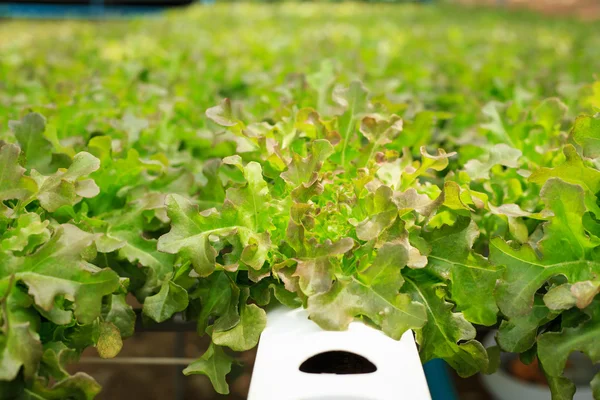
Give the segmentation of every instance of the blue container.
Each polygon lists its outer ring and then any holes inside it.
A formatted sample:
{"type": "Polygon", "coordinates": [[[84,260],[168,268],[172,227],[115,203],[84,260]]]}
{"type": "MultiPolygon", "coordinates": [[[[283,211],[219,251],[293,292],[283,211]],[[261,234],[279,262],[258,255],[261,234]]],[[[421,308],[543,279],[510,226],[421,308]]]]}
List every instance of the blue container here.
{"type": "Polygon", "coordinates": [[[458,396],[449,371],[449,368],[445,362],[441,359],[435,359],[426,363],[423,367],[428,384],[432,400],[458,400],[458,396]]]}
{"type": "MultiPolygon", "coordinates": [[[[166,1],[162,3],[153,5],[152,2],[136,4],[132,4],[132,2],[112,2],[106,5],[104,0],[91,0],[77,4],[66,4],[58,2],[34,2],[13,0],[15,1],[0,2],[0,17],[7,18],[50,19],[75,18],[92,19],[128,17],[133,15],[146,14],[155,14],[172,7],[185,6],[187,2],[181,1],[175,1],[170,4],[166,1]]],[[[211,3],[213,0],[207,0],[200,3],[211,3]]],[[[187,4],[191,4],[194,1],[188,1],[187,4]]]]}

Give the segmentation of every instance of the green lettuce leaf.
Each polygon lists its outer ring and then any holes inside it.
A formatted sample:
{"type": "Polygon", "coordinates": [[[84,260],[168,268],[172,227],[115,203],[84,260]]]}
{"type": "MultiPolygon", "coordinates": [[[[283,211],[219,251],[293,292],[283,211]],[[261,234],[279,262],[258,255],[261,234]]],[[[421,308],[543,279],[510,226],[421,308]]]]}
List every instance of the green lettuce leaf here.
{"type": "Polygon", "coordinates": [[[226,330],[215,329],[212,334],[212,340],[214,344],[221,346],[225,346],[235,351],[245,351],[254,348],[258,343],[260,335],[266,326],[267,320],[266,312],[255,304],[247,304],[248,293],[241,296],[239,310],[240,317],[239,321],[233,328],[226,330]]]}
{"type": "Polygon", "coordinates": [[[180,312],[186,309],[188,305],[188,293],[182,287],[171,281],[168,280],[163,283],[159,292],[154,295],[146,297],[143,307],[143,313],[156,322],[163,322],[172,317],[175,313],[180,312]]]}
{"type": "MultiPolygon", "coordinates": [[[[600,362],[600,346],[595,338],[597,338],[600,331],[600,323],[597,318],[598,312],[598,305],[596,302],[590,312],[592,318],[588,321],[583,323],[578,326],[570,328],[564,328],[559,332],[546,332],[539,336],[538,343],[538,356],[545,372],[548,376],[555,377],[561,377],[569,356],[573,351],[580,351],[589,357],[594,364],[600,362]]],[[[554,392],[561,393],[564,389],[563,385],[557,385],[557,387],[551,387],[554,392]]]]}
{"type": "Polygon", "coordinates": [[[10,121],[9,126],[13,132],[21,148],[26,160],[25,167],[29,169],[35,169],[41,172],[49,172],[52,157],[53,145],[44,135],[46,128],[46,119],[40,113],[29,113],[23,117],[20,121],[10,121]]]}
{"type": "Polygon", "coordinates": [[[584,202],[584,190],[579,186],[570,184],[557,179],[550,179],[543,187],[541,195],[547,207],[554,215],[543,227],[544,235],[538,246],[543,255],[538,254],[530,244],[525,244],[516,249],[498,237],[491,240],[490,247],[490,259],[493,264],[506,267],[503,278],[497,288],[497,300],[501,311],[509,317],[523,315],[530,312],[536,291],[550,278],[557,275],[563,275],[572,283],[585,280],[593,279],[600,269],[600,265],[592,255],[592,250],[599,244],[587,235],[582,224],[582,216],[586,210],[584,202]],[[560,252],[553,252],[557,248],[561,248],[560,252]]]}
{"type": "Polygon", "coordinates": [[[223,351],[222,347],[211,344],[207,351],[203,355],[203,356],[186,367],[183,372],[186,376],[188,375],[199,374],[207,376],[210,380],[217,393],[225,395],[229,393],[229,387],[226,381],[226,375],[230,372],[233,360],[232,358],[223,351]]]}
{"type": "Polygon", "coordinates": [[[597,116],[582,115],[577,117],[570,132],[570,138],[583,149],[583,154],[585,157],[596,158],[600,156],[600,118],[597,116]]]}
{"type": "Polygon", "coordinates": [[[497,281],[501,276],[501,268],[490,263],[482,256],[476,253],[472,249],[474,242],[480,234],[476,224],[467,218],[462,217],[452,226],[445,226],[432,232],[424,237],[431,247],[431,252],[427,255],[428,261],[427,269],[434,272],[443,279],[449,279],[452,283],[451,299],[456,302],[458,310],[462,312],[467,320],[473,323],[483,325],[492,325],[496,323],[498,309],[494,297],[489,295],[494,291],[497,281]]]}
{"type": "Polygon", "coordinates": [[[14,279],[0,281],[0,287],[5,290],[4,295],[0,300],[2,308],[2,318],[3,324],[0,328],[0,381],[11,381],[15,379],[22,368],[25,379],[30,379],[36,374],[43,352],[42,346],[38,332],[39,323],[39,316],[33,311],[31,298],[20,289],[14,285],[14,279]]]}
{"type": "Polygon", "coordinates": [[[467,321],[462,313],[452,312],[453,305],[445,300],[445,290],[443,284],[428,276],[427,272],[420,270],[414,270],[407,274],[404,290],[414,301],[424,306],[428,322],[420,329],[416,330],[416,340],[419,344],[421,359],[424,363],[434,358],[443,358],[462,377],[470,376],[478,372],[488,370],[488,355],[482,344],[475,340],[476,331],[472,324],[467,321]]]}
{"type": "Polygon", "coordinates": [[[37,185],[35,181],[29,177],[24,175],[26,170],[19,163],[20,148],[16,145],[6,144],[0,147],[0,168],[3,172],[0,176],[0,212],[2,217],[11,217],[14,211],[3,202],[11,199],[24,200],[37,190],[37,185]]]}

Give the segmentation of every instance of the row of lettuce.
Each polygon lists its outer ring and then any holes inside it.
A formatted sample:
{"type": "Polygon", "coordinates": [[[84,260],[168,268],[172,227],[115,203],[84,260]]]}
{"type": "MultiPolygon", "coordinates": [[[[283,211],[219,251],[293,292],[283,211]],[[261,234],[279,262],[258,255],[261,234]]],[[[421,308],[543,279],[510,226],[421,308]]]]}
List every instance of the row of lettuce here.
{"type": "MultiPolygon", "coordinates": [[[[600,157],[600,82],[593,83],[600,40],[596,25],[524,15],[440,7],[295,4],[270,6],[238,5],[193,8],[149,21],[42,24],[7,22],[0,27],[0,398],[92,399],[101,389],[91,376],[65,368],[93,345],[102,357],[115,357],[134,331],[136,315],[147,323],[161,323],[178,313],[197,323],[198,334],[211,336],[211,347],[184,372],[208,375],[218,393],[228,393],[226,377],[236,360],[235,353],[254,347],[265,324],[265,307],[271,303],[307,307],[313,321],[326,329],[344,329],[352,319],[362,318],[396,339],[408,328],[416,331],[422,359],[443,358],[463,376],[497,369],[499,351],[518,352],[525,363],[539,358],[556,399],[571,398],[574,387],[563,375],[567,355],[579,350],[598,362],[598,273],[600,157]],[[477,326],[499,327],[498,347],[485,349],[475,338],[477,326]],[[133,297],[142,305],[141,316],[132,309],[133,297]]],[[[600,378],[591,382],[598,393],[600,378]]]]}
{"type": "Polygon", "coordinates": [[[136,315],[125,299],[130,292],[143,304],[143,317],[161,323],[180,311],[198,323],[198,333],[211,335],[211,348],[184,372],[207,374],[218,392],[228,393],[225,377],[234,359],[224,350],[244,351],[255,347],[267,321],[264,307],[274,300],[292,307],[307,306],[311,319],[325,329],[344,330],[354,318],[364,318],[397,340],[408,328],[416,331],[423,361],[442,357],[462,376],[495,370],[500,350],[520,353],[526,361],[538,357],[557,399],[571,397],[575,386],[562,376],[569,353],[582,350],[597,363],[600,303],[594,297],[600,290],[598,248],[600,244],[599,171],[595,165],[600,152],[600,118],[586,114],[565,122],[566,106],[554,97],[521,111],[518,124],[512,124],[503,105],[490,103],[484,110],[491,120],[482,126],[485,142],[480,148],[448,144],[450,152],[434,146],[420,146],[406,122],[371,97],[360,82],[337,88],[332,95],[339,112],[327,120],[310,107],[290,111],[290,116],[273,123],[240,121],[228,99],[205,112],[223,141],[235,144],[237,154],[202,161],[185,152],[142,157],[134,147],[104,135],[91,136],[83,145],[66,146],[56,139],[42,115],[33,112],[10,124],[11,130],[0,150],[2,215],[0,295],[2,302],[1,376],[5,393],[25,391],[55,399],[72,390],[89,399],[100,389],[92,378],[82,373],[69,375],[64,366],[89,346],[95,346],[102,357],[116,357],[124,339],[132,335],[136,315]],[[475,338],[475,325],[494,326],[499,323],[498,347],[485,349],[475,338]]]}

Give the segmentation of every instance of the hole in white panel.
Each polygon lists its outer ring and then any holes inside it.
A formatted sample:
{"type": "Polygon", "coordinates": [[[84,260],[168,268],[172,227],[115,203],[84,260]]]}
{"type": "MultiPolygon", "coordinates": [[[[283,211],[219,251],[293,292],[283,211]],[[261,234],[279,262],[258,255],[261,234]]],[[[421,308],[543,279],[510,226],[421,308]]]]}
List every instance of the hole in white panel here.
{"type": "Polygon", "coordinates": [[[302,372],[316,374],[367,374],[377,371],[377,367],[373,363],[363,356],[351,352],[338,350],[336,351],[329,351],[317,354],[309,358],[300,365],[299,370],[302,372]]]}

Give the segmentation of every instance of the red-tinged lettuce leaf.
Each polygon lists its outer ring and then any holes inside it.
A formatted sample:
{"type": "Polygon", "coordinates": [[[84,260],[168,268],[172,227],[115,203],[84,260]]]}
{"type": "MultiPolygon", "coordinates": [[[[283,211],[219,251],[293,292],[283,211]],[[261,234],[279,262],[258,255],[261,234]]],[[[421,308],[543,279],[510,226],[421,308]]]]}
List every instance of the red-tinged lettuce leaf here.
{"type": "Polygon", "coordinates": [[[384,145],[391,143],[398,138],[403,128],[403,121],[398,115],[391,115],[388,119],[378,114],[372,114],[366,116],[361,120],[360,129],[361,134],[368,140],[369,144],[362,149],[362,154],[358,162],[359,166],[367,166],[371,161],[376,161],[375,156],[380,149],[385,150],[384,145]]]}
{"type": "Polygon", "coordinates": [[[216,106],[207,109],[205,113],[208,118],[215,123],[222,126],[227,127],[233,127],[241,123],[233,114],[231,102],[229,99],[225,98],[216,106]]]}
{"type": "Polygon", "coordinates": [[[376,114],[372,114],[363,118],[360,125],[360,131],[371,144],[369,147],[369,152],[370,156],[366,159],[371,159],[373,154],[377,147],[391,142],[402,130],[403,125],[400,117],[396,115],[392,115],[388,119],[376,114]]]}
{"type": "Polygon", "coordinates": [[[467,321],[462,313],[452,311],[454,306],[446,300],[446,287],[438,280],[423,270],[411,270],[405,276],[406,282],[403,288],[403,292],[407,293],[413,301],[423,306],[426,311],[427,323],[420,329],[416,329],[416,339],[420,346],[419,351],[423,363],[436,358],[441,358],[454,368],[461,377],[468,377],[478,372],[487,370],[489,361],[487,353],[482,344],[475,340],[476,331],[474,327],[467,321]]]}
{"type": "Polygon", "coordinates": [[[233,358],[226,354],[222,347],[212,344],[202,356],[202,357],[195,361],[185,368],[183,372],[186,376],[191,375],[198,374],[207,376],[210,380],[216,392],[224,395],[229,394],[229,386],[226,381],[226,376],[231,370],[233,358]]]}
{"type": "Polygon", "coordinates": [[[414,188],[410,188],[403,192],[394,192],[393,197],[394,202],[398,208],[399,216],[401,217],[409,213],[413,210],[422,215],[428,215],[439,205],[427,195],[418,193],[414,188]]]}
{"type": "Polygon", "coordinates": [[[305,191],[315,184],[318,178],[318,174],[324,162],[335,151],[332,145],[329,141],[322,139],[312,141],[308,155],[304,158],[293,152],[292,159],[288,165],[287,170],[281,173],[281,178],[293,188],[298,189],[297,196],[301,195],[301,189],[305,191]]]}
{"type": "Polygon", "coordinates": [[[369,193],[360,203],[360,206],[354,210],[354,215],[361,219],[356,225],[356,235],[358,239],[365,241],[372,240],[380,236],[382,232],[393,224],[398,214],[398,207],[392,199],[393,193],[389,187],[382,185],[375,190],[377,191],[369,193]]]}
{"type": "Polygon", "coordinates": [[[545,305],[550,309],[554,311],[560,311],[567,310],[575,306],[580,309],[583,309],[589,306],[592,302],[594,298],[600,291],[600,281],[596,280],[582,281],[571,284],[569,283],[560,284],[549,289],[543,298],[545,305]]]}
{"type": "Polygon", "coordinates": [[[405,266],[408,259],[408,250],[402,245],[389,243],[379,249],[375,258],[370,266],[356,277],[338,279],[329,291],[309,297],[308,302],[309,317],[324,329],[345,330],[355,317],[364,316],[381,328],[387,335],[398,340],[406,330],[421,328],[426,320],[426,313],[424,305],[411,300],[408,295],[399,292],[404,283],[400,270],[405,266]]]}
{"type": "Polygon", "coordinates": [[[354,241],[350,238],[344,238],[334,244],[327,240],[324,244],[318,244],[314,242],[308,242],[305,251],[299,254],[296,259],[297,263],[295,273],[291,276],[298,277],[299,287],[306,296],[311,296],[315,294],[330,291],[335,274],[335,259],[352,249],[354,245],[354,241]]]}
{"type": "Polygon", "coordinates": [[[26,390],[27,394],[26,398],[50,400],[63,400],[67,398],[78,400],[92,400],[101,392],[101,386],[91,377],[87,374],[82,372],[78,372],[59,381],[58,381],[48,388],[43,380],[37,380],[34,384],[32,389],[26,390]]]}
{"type": "Polygon", "coordinates": [[[397,192],[394,195],[394,202],[398,205],[400,214],[403,215],[413,210],[425,218],[422,223],[425,229],[434,229],[439,228],[444,225],[453,225],[459,216],[464,216],[469,217],[474,210],[464,201],[472,203],[470,195],[468,191],[462,189],[456,182],[450,181],[446,181],[440,191],[436,190],[434,201],[427,195],[418,195],[412,188],[403,193],[397,192]]]}
{"type": "Polygon", "coordinates": [[[587,308],[592,302],[597,294],[600,293],[600,280],[597,279],[592,281],[585,281],[577,282],[569,286],[571,293],[576,299],[575,306],[581,309],[587,308]]]}
{"type": "Polygon", "coordinates": [[[112,293],[118,289],[120,284],[118,275],[111,270],[98,268],[85,260],[93,254],[93,243],[96,235],[87,233],[70,224],[65,224],[58,227],[50,240],[41,247],[34,253],[25,257],[13,257],[0,265],[0,279],[8,279],[11,275],[17,280],[27,285],[29,293],[35,301],[36,306],[47,312],[53,312],[57,319],[56,323],[63,324],[70,319],[71,310],[63,309],[52,309],[56,307],[55,299],[60,295],[73,302],[73,312],[78,321],[89,324],[100,315],[103,297],[112,293]]]}
{"type": "Polygon", "coordinates": [[[547,307],[552,310],[557,311],[562,311],[567,310],[571,308],[576,304],[577,300],[570,290],[571,285],[567,283],[552,287],[548,291],[544,296],[544,302],[547,307]]]}
{"type": "Polygon", "coordinates": [[[310,319],[326,330],[345,330],[352,321],[358,316],[365,316],[376,324],[390,337],[398,339],[409,329],[414,329],[422,326],[426,318],[422,305],[414,302],[404,295],[398,294],[391,298],[386,298],[377,292],[377,288],[370,287],[355,280],[338,279],[330,291],[313,296],[308,299],[308,308],[310,319]]]}

